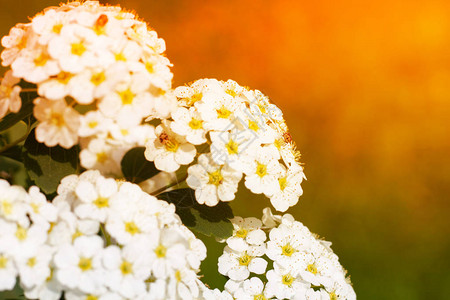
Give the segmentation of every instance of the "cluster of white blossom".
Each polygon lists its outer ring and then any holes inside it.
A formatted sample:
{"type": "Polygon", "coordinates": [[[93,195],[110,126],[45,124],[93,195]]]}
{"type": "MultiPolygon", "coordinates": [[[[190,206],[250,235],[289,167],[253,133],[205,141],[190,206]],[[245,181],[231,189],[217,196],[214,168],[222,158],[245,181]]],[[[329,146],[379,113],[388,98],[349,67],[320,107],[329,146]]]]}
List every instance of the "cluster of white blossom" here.
{"type": "Polygon", "coordinates": [[[291,214],[279,215],[272,215],[270,208],[265,208],[262,221],[253,217],[245,218],[235,217],[232,221],[234,228],[233,235],[226,240],[227,245],[218,262],[219,272],[230,279],[225,286],[225,291],[215,291],[217,299],[295,299],[316,300],[357,299],[349,280],[346,276],[346,272],[340,264],[338,258],[332,251],[330,247],[331,243],[319,239],[313,234],[302,223],[295,221],[291,214]],[[264,274],[265,279],[263,283],[260,276],[250,277],[251,273],[259,275],[264,274]],[[268,262],[272,269],[267,270],[268,262]]]}
{"type": "Polygon", "coordinates": [[[2,38],[2,45],[5,49],[1,52],[2,66],[11,67],[0,84],[0,119],[8,112],[16,112],[21,108],[20,93],[35,91],[39,95],[34,101],[34,115],[38,122],[36,133],[36,139],[50,147],[57,145],[68,148],[80,142],[83,149],[81,156],[81,163],[85,168],[101,170],[103,174],[120,175],[119,163],[125,152],[132,147],[145,144],[146,140],[154,136],[154,127],[142,124],[143,119],[151,115],[155,117],[166,117],[176,101],[170,89],[173,75],[170,70],[171,63],[163,54],[165,47],[164,41],[143,22],[138,20],[134,14],[122,10],[117,6],[102,6],[96,0],[83,2],[70,2],[59,7],[51,7],[32,18],[30,23],[17,25],[11,29],[9,35],[2,38]],[[18,84],[21,79],[36,86],[36,88],[22,89],[18,84]]]}
{"type": "Polygon", "coordinates": [[[0,179],[0,291],[13,289],[17,275],[26,297],[32,299],[60,299],[63,290],[67,299],[193,299],[200,296],[200,289],[204,288],[197,275],[201,262],[206,256],[206,247],[181,222],[176,214],[174,206],[147,194],[134,184],[104,177],[97,171],[87,171],[79,175],[71,175],[64,178],[58,188],[58,194],[51,204],[35,185],[28,192],[19,186],[10,186],[8,182],[0,179]]]}
{"type": "Polygon", "coordinates": [[[267,196],[276,210],[283,211],[296,204],[302,192],[301,183],[304,178],[303,168],[298,161],[299,155],[291,138],[281,112],[267,97],[257,90],[250,90],[231,80],[225,82],[212,79],[204,79],[196,81],[189,86],[176,87],[175,91],[178,101],[169,118],[164,119],[155,129],[155,136],[146,142],[146,158],[154,163],[159,170],[173,172],[179,169],[180,165],[189,165],[186,183],[195,190],[196,199],[199,203],[214,207],[220,201],[230,201],[234,199],[241,179],[245,176],[245,185],[251,192],[267,196]]]}

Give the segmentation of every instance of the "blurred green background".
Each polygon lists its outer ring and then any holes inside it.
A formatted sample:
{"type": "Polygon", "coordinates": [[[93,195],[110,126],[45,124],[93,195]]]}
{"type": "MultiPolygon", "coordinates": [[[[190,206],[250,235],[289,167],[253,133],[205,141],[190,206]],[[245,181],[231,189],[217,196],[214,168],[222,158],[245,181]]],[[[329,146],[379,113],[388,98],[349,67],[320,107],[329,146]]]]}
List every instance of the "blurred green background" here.
{"type": "MultiPolygon", "coordinates": [[[[291,1],[242,0],[214,1],[149,1],[125,0],[106,2],[134,10],[153,27],[167,43],[167,55],[174,65],[174,87],[204,77],[236,80],[239,84],[262,90],[283,110],[294,139],[302,153],[308,180],[303,184],[304,192],[298,205],[289,211],[313,231],[333,242],[333,248],[350,274],[359,299],[448,299],[450,282],[450,200],[450,12],[450,3],[445,0],[415,1],[384,0],[376,1],[291,1]]],[[[52,0],[0,0],[0,32],[3,37],[15,23],[23,22],[45,7],[60,3],[52,0]]],[[[244,195],[232,203],[236,215],[260,216],[262,208],[270,205],[266,199],[244,195]]],[[[204,272],[218,287],[223,281],[220,276],[213,277],[214,266],[204,272]]]]}

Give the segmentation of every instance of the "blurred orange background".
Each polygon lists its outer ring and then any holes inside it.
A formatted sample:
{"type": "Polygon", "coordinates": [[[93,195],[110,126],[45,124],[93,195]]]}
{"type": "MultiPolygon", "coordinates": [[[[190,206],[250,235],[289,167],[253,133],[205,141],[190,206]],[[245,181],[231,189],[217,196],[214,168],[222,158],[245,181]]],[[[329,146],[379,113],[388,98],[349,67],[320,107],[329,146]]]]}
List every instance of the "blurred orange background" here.
{"type": "MultiPolygon", "coordinates": [[[[283,110],[288,124],[302,154],[308,181],[303,184],[304,192],[298,205],[289,211],[313,231],[333,242],[333,248],[350,274],[359,299],[447,299],[450,282],[450,198],[450,2],[443,0],[415,1],[348,1],[229,0],[225,1],[151,1],[125,0],[106,2],[134,10],[152,26],[167,43],[167,55],[174,65],[174,87],[204,77],[235,80],[242,85],[261,90],[283,110]]],[[[60,2],[49,0],[2,0],[0,4],[0,33],[4,36],[15,23],[24,21],[45,7],[60,2]]],[[[260,216],[262,208],[269,204],[266,200],[256,202],[249,198],[234,201],[235,214],[260,216]]]]}

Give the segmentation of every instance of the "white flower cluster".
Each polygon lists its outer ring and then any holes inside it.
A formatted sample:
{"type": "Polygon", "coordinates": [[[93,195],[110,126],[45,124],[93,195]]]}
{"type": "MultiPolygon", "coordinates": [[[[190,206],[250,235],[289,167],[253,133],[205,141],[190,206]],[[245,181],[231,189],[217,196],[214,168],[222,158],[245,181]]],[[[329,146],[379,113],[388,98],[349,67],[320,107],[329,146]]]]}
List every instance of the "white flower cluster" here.
{"type": "Polygon", "coordinates": [[[34,115],[38,122],[36,133],[36,139],[50,147],[58,145],[68,149],[82,140],[81,147],[86,150],[81,154],[81,163],[85,168],[101,170],[105,174],[121,174],[116,164],[127,150],[137,145],[143,145],[148,138],[154,135],[152,126],[141,124],[144,118],[150,115],[157,117],[167,116],[171,107],[175,104],[176,100],[170,91],[172,76],[169,60],[163,55],[165,44],[161,38],[143,22],[138,20],[134,14],[126,12],[115,6],[102,6],[96,1],[86,1],[82,3],[73,2],[57,7],[51,7],[34,17],[30,23],[17,25],[11,29],[9,35],[2,38],[2,46],[6,49],[1,53],[2,65],[11,67],[0,84],[0,119],[9,111],[16,112],[21,108],[20,92],[28,92],[17,85],[20,79],[35,85],[39,97],[34,100],[34,115]]]}
{"type": "Polygon", "coordinates": [[[304,178],[303,170],[298,161],[299,155],[295,148],[280,110],[273,104],[260,91],[247,89],[230,80],[225,82],[212,79],[204,79],[193,82],[190,86],[177,87],[174,92],[178,99],[177,106],[172,112],[170,118],[166,118],[155,128],[155,137],[149,139],[146,145],[146,158],[154,162],[159,171],[174,172],[182,165],[189,165],[197,158],[193,165],[188,168],[187,184],[195,190],[196,199],[199,203],[214,207],[220,201],[230,201],[234,199],[240,180],[245,176],[245,185],[251,192],[268,196],[276,210],[283,211],[296,204],[302,192],[301,183],[304,178]]]}
{"type": "Polygon", "coordinates": [[[198,279],[197,273],[201,262],[206,256],[206,247],[180,221],[175,212],[175,207],[144,192],[136,185],[104,177],[97,171],[86,171],[79,176],[71,175],[64,178],[58,188],[58,194],[51,204],[35,185],[27,193],[22,187],[9,185],[5,180],[0,180],[0,291],[13,289],[17,275],[26,297],[32,299],[59,299],[64,290],[66,299],[192,299],[199,297],[203,285],[198,279]]]}
{"type": "Polygon", "coordinates": [[[319,239],[313,234],[301,223],[297,221],[289,214],[282,216],[272,214],[269,208],[265,208],[263,219],[235,217],[232,221],[234,228],[233,236],[226,240],[227,245],[218,263],[220,273],[230,278],[225,287],[225,291],[209,291],[209,293],[216,294],[216,299],[247,299],[295,299],[316,300],[357,299],[349,280],[346,276],[346,272],[340,264],[337,257],[330,248],[331,243],[319,239]],[[250,273],[259,274],[265,274],[266,280],[262,282],[261,277],[250,277],[250,273]],[[266,271],[269,262],[273,269],[266,271]],[[266,242],[266,234],[267,230],[269,238],[266,242]]]}

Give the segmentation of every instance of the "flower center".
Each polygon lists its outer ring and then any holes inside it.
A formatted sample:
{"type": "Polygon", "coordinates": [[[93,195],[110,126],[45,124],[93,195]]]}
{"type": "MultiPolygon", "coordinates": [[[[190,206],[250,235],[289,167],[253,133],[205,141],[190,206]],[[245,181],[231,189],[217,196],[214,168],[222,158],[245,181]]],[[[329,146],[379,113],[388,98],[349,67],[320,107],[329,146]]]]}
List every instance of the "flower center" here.
{"type": "Polygon", "coordinates": [[[47,55],[43,53],[42,52],[39,56],[34,59],[34,63],[36,67],[40,67],[44,66],[47,62],[49,58],[48,55],[47,55]]]}
{"type": "Polygon", "coordinates": [[[134,235],[140,232],[140,231],[136,224],[132,221],[130,222],[125,222],[125,231],[131,234],[132,235],[134,235]]]}
{"type": "Polygon", "coordinates": [[[164,246],[160,244],[154,251],[157,257],[160,258],[164,258],[166,256],[167,248],[164,246]]]}
{"type": "Polygon", "coordinates": [[[72,242],[77,238],[83,235],[84,234],[77,229],[73,235],[72,236],[72,242]]]}
{"type": "Polygon", "coordinates": [[[237,96],[236,90],[235,92],[233,89],[228,89],[227,88],[226,93],[233,97],[237,96]]]}
{"type": "Polygon", "coordinates": [[[215,111],[217,111],[217,116],[218,118],[227,119],[230,117],[231,113],[230,109],[229,111],[225,106],[223,106],[219,109],[215,111]]]}
{"type": "Polygon", "coordinates": [[[101,15],[100,15],[98,19],[97,19],[93,29],[97,35],[100,35],[105,33],[105,32],[104,28],[108,21],[108,19],[107,15],[103,14],[101,15]]]}
{"type": "Polygon", "coordinates": [[[252,259],[251,255],[250,257],[246,252],[244,255],[239,258],[239,264],[242,266],[248,266],[250,263],[252,259]]]}
{"type": "Polygon", "coordinates": [[[207,183],[212,184],[217,186],[220,185],[223,181],[223,177],[221,173],[220,169],[208,174],[209,175],[209,182],[207,183]]]}
{"type": "Polygon", "coordinates": [[[135,95],[129,90],[131,89],[127,89],[127,90],[120,92],[119,93],[120,98],[121,98],[123,106],[124,105],[128,105],[132,104],[133,100],[135,95]]]}
{"type": "Polygon", "coordinates": [[[266,300],[267,298],[262,294],[258,294],[260,295],[255,295],[254,298],[254,300],[266,300]]]}
{"type": "Polygon", "coordinates": [[[146,69],[150,74],[154,73],[155,69],[154,71],[154,67],[153,63],[149,62],[148,61],[145,65],[146,69]]]}
{"type": "Polygon", "coordinates": [[[317,272],[317,268],[315,264],[309,264],[307,267],[307,271],[313,274],[317,274],[318,270],[317,272]]]}
{"type": "Polygon", "coordinates": [[[89,295],[87,295],[85,299],[86,300],[98,300],[98,297],[91,294],[89,295]]]}
{"type": "Polygon", "coordinates": [[[332,293],[329,293],[330,300],[337,300],[338,299],[337,296],[335,292],[330,292],[332,293]]]}
{"type": "Polygon", "coordinates": [[[267,166],[258,162],[257,161],[256,174],[260,177],[265,177],[263,176],[267,175],[267,166]]]}
{"type": "Polygon", "coordinates": [[[195,103],[201,100],[203,96],[204,95],[200,92],[198,93],[197,93],[191,96],[189,103],[190,106],[191,104],[191,106],[195,103]]]}
{"type": "Polygon", "coordinates": [[[280,188],[281,192],[282,191],[286,188],[287,184],[287,179],[286,177],[282,177],[278,179],[280,188]]]}
{"type": "Polygon", "coordinates": [[[258,123],[254,121],[249,121],[248,126],[248,128],[254,131],[258,131],[259,129],[258,123]]]}
{"type": "Polygon", "coordinates": [[[181,273],[178,269],[175,273],[175,277],[178,283],[179,282],[183,279],[182,278],[181,273]]]}
{"type": "Polygon", "coordinates": [[[9,260],[8,259],[8,258],[3,255],[1,255],[0,258],[0,269],[2,269],[6,268],[9,260]]]}
{"type": "Polygon", "coordinates": [[[78,267],[84,272],[89,270],[92,269],[92,260],[90,258],[82,257],[81,257],[78,264],[78,267]]]}
{"type": "Polygon", "coordinates": [[[96,154],[97,160],[100,164],[102,164],[106,161],[108,157],[106,153],[104,152],[100,152],[96,154]]]}
{"type": "Polygon", "coordinates": [[[230,139],[228,143],[225,146],[228,151],[229,155],[238,154],[238,147],[239,145],[234,140],[230,139]]]}
{"type": "Polygon", "coordinates": [[[109,207],[109,203],[108,198],[102,197],[98,197],[93,203],[99,208],[109,207]]]}
{"type": "Polygon", "coordinates": [[[98,72],[100,73],[92,74],[90,82],[96,86],[98,86],[105,81],[106,78],[104,72],[98,72]]]}
{"type": "Polygon", "coordinates": [[[92,121],[88,123],[88,127],[92,129],[93,129],[98,126],[98,122],[96,121],[92,121]]]}
{"type": "Polygon", "coordinates": [[[60,34],[61,30],[63,26],[63,24],[57,23],[59,24],[55,24],[52,28],[52,32],[56,34],[60,34]]]}
{"type": "Polygon", "coordinates": [[[296,251],[289,243],[287,244],[286,245],[282,247],[282,254],[286,256],[290,256],[289,257],[296,251]]]}
{"type": "Polygon", "coordinates": [[[60,72],[57,76],[56,78],[59,83],[63,84],[67,84],[73,76],[71,73],[65,72],[60,72]]]}
{"type": "Polygon", "coordinates": [[[0,203],[2,204],[1,206],[3,214],[7,216],[8,215],[12,214],[13,210],[13,205],[11,204],[12,203],[6,200],[4,200],[0,203]]]}
{"type": "Polygon", "coordinates": [[[129,262],[125,260],[124,259],[121,265],[120,264],[120,269],[123,275],[126,275],[132,273],[132,264],[129,262]]]}
{"type": "Polygon", "coordinates": [[[81,56],[85,53],[86,49],[86,48],[82,42],[78,42],[80,43],[73,43],[71,46],[71,52],[72,54],[77,56],[81,56]]]}
{"type": "Polygon", "coordinates": [[[22,241],[26,239],[27,237],[27,230],[24,228],[20,226],[18,226],[16,232],[15,231],[15,236],[16,236],[18,240],[22,241]]]}
{"type": "Polygon", "coordinates": [[[202,128],[203,121],[201,120],[197,120],[199,119],[192,118],[190,122],[187,124],[189,125],[191,129],[197,130],[202,128]]]}
{"type": "Polygon", "coordinates": [[[36,264],[36,258],[34,257],[30,258],[29,258],[27,262],[27,265],[31,268],[35,266],[36,264]]]}
{"type": "Polygon", "coordinates": [[[294,279],[290,274],[286,274],[282,276],[282,283],[289,286],[293,283],[294,279]]]}
{"type": "Polygon", "coordinates": [[[65,121],[63,115],[58,113],[54,113],[51,115],[50,122],[50,123],[57,127],[61,127],[65,125],[65,121]]]}
{"type": "Polygon", "coordinates": [[[248,233],[249,232],[245,229],[241,228],[242,229],[237,230],[235,234],[236,237],[241,238],[246,238],[246,237],[248,233]]]}

